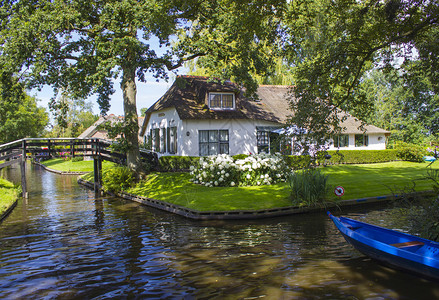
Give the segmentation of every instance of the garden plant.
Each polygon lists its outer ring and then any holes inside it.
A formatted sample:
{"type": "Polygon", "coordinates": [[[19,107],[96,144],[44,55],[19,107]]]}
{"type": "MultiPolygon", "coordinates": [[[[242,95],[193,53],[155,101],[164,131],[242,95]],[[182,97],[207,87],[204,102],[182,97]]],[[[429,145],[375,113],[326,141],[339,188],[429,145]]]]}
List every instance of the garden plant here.
{"type": "Polygon", "coordinates": [[[197,184],[201,184],[208,187],[223,186],[254,186],[275,184],[286,180],[290,172],[286,163],[282,155],[278,154],[273,155],[263,153],[236,159],[231,156],[224,154],[200,158],[198,165],[191,167],[192,181],[197,184]]]}

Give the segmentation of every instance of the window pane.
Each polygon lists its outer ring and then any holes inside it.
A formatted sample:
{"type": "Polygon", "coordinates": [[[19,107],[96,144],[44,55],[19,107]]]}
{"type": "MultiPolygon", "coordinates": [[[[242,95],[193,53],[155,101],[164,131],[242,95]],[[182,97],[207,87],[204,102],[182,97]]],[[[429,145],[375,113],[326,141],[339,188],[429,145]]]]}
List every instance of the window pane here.
{"type": "Polygon", "coordinates": [[[229,147],[228,143],[221,143],[220,146],[220,154],[229,154],[229,147]]]}
{"type": "Polygon", "coordinates": [[[233,108],[233,95],[231,94],[223,94],[222,97],[222,107],[225,108],[233,108]]]}
{"type": "Polygon", "coordinates": [[[349,135],[341,135],[340,140],[340,147],[348,147],[349,145],[349,135]]]}
{"type": "Polygon", "coordinates": [[[355,147],[362,147],[364,144],[364,136],[360,134],[356,134],[355,137],[355,147]]]}
{"type": "Polygon", "coordinates": [[[209,133],[209,142],[218,142],[219,138],[218,130],[210,130],[209,133]]]}
{"type": "Polygon", "coordinates": [[[217,143],[209,143],[209,155],[215,155],[219,153],[219,144],[217,143]]]}
{"type": "Polygon", "coordinates": [[[369,142],[368,135],[364,135],[364,146],[368,146],[369,142]]]}
{"type": "Polygon", "coordinates": [[[229,137],[228,130],[220,130],[219,133],[219,141],[223,142],[227,142],[229,141],[229,137]]]}
{"type": "Polygon", "coordinates": [[[208,156],[209,154],[209,148],[207,143],[205,144],[200,144],[200,156],[208,156]]]}
{"type": "Polygon", "coordinates": [[[268,146],[269,142],[269,133],[266,131],[258,131],[257,134],[257,145],[260,146],[268,146]]]}
{"type": "Polygon", "coordinates": [[[199,139],[200,143],[208,142],[209,140],[209,131],[205,130],[200,130],[199,133],[199,139]]]}
{"type": "Polygon", "coordinates": [[[210,94],[210,107],[213,108],[221,108],[221,94],[210,94]]]}

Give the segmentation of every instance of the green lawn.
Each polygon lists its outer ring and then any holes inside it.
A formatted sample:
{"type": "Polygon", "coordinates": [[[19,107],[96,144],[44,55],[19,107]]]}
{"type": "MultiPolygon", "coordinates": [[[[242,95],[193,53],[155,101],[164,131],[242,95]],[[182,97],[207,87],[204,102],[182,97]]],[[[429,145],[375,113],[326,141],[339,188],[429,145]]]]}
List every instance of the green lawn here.
{"type": "MultiPolygon", "coordinates": [[[[406,191],[415,184],[415,191],[423,191],[432,189],[432,181],[425,179],[428,163],[423,163],[405,162],[401,161],[399,162],[393,162],[373,164],[351,165],[340,165],[323,168],[323,172],[329,176],[328,180],[331,187],[330,196],[335,199],[336,197],[333,193],[334,188],[339,185],[343,186],[345,190],[345,194],[341,199],[353,199],[376,196],[389,195],[393,192],[399,194],[403,191],[406,191]]],[[[431,168],[439,169],[439,163],[434,163],[431,168]]]]}
{"type": "MultiPolygon", "coordinates": [[[[68,172],[92,172],[93,170],[93,160],[87,160],[79,161],[65,160],[61,158],[56,158],[58,159],[51,159],[46,161],[42,161],[41,163],[51,169],[59,171],[68,172]]],[[[113,163],[107,161],[103,161],[103,169],[107,166],[111,166],[112,164],[113,163]]]]}
{"type": "MultiPolygon", "coordinates": [[[[243,210],[248,209],[263,209],[290,206],[291,202],[289,198],[289,185],[284,183],[268,186],[240,187],[206,187],[194,184],[189,181],[190,175],[186,173],[156,173],[148,176],[147,180],[141,182],[127,192],[180,205],[201,211],[243,210]]],[[[345,188],[345,194],[340,200],[344,200],[393,194],[391,189],[398,193],[411,185],[415,179],[417,191],[428,190],[432,189],[432,182],[424,179],[427,163],[391,162],[387,163],[358,165],[341,165],[325,167],[321,169],[325,174],[329,175],[329,182],[330,190],[327,198],[334,201],[337,197],[333,193],[335,186],[340,185],[345,188]]],[[[433,168],[438,168],[439,164],[433,164],[433,168]]]]}
{"type": "Polygon", "coordinates": [[[19,195],[19,188],[15,187],[14,187],[13,183],[10,182],[0,177],[0,215],[1,215],[11,206],[12,206],[17,199],[19,195]]]}

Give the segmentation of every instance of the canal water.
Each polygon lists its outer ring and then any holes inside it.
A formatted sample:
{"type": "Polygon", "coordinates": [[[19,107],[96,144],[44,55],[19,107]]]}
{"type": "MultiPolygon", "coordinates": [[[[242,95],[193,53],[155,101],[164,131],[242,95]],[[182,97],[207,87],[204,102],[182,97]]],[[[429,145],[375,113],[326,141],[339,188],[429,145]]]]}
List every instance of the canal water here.
{"type": "MultiPolygon", "coordinates": [[[[93,192],[78,185],[75,176],[62,176],[28,165],[29,200],[19,200],[17,207],[0,225],[0,299],[240,299],[439,299],[439,284],[384,267],[363,256],[346,243],[324,213],[298,215],[261,220],[243,221],[194,221],[117,198],[95,196],[93,192]]],[[[390,227],[388,208],[381,206],[373,206],[333,212],[376,224],[390,227]]],[[[2,175],[19,184],[19,169],[4,170],[2,175]]]]}

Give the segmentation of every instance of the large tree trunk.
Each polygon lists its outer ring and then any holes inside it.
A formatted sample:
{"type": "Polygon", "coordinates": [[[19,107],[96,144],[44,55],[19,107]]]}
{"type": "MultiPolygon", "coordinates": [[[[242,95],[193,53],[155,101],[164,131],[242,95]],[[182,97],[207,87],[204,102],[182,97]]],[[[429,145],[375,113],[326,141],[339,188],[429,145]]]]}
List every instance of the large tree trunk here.
{"type": "Polygon", "coordinates": [[[126,128],[125,135],[128,144],[127,157],[127,166],[132,170],[136,171],[140,171],[141,164],[140,157],[138,137],[138,133],[139,129],[136,102],[136,94],[135,71],[135,67],[124,67],[123,72],[121,86],[123,94],[124,105],[125,123],[126,128]]]}

